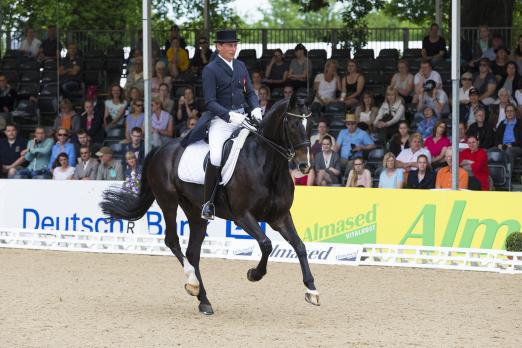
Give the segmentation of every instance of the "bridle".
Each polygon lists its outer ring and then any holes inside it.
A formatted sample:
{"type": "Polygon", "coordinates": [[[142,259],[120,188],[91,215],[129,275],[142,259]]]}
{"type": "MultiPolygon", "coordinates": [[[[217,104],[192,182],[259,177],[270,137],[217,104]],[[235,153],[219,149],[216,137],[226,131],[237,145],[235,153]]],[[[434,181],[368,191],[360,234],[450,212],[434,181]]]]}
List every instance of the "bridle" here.
{"type": "Polygon", "coordinates": [[[248,119],[248,121],[243,123],[243,126],[248,129],[254,134],[261,139],[271,147],[278,153],[284,157],[289,163],[294,159],[296,154],[294,150],[304,147],[310,146],[311,144],[309,140],[306,140],[298,144],[294,145],[290,138],[289,134],[288,123],[288,116],[293,117],[300,118],[304,120],[308,119],[311,115],[311,113],[305,114],[304,113],[300,115],[298,114],[291,113],[285,110],[284,114],[283,123],[283,137],[284,147],[271,140],[267,138],[258,131],[260,124],[258,121],[252,118],[248,119]]]}

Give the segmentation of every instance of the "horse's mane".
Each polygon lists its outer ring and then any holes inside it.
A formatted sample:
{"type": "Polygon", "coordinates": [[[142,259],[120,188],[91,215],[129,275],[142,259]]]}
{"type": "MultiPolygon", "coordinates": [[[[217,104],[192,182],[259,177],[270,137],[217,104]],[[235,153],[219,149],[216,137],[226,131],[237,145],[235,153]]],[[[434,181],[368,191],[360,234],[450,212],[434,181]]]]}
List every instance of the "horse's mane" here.
{"type": "Polygon", "coordinates": [[[290,101],[290,98],[284,98],[274,103],[263,118],[262,123],[263,126],[268,125],[272,122],[273,122],[273,117],[280,116],[286,109],[287,108],[290,101]],[[284,107],[283,111],[279,109],[284,107]]]}

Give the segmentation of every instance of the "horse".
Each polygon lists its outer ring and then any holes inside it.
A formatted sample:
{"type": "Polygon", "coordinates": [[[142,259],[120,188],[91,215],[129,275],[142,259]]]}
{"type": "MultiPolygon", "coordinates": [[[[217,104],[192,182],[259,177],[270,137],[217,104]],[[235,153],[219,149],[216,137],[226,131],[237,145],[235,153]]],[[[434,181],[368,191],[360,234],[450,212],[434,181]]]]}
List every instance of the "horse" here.
{"type": "MultiPolygon", "coordinates": [[[[261,280],[267,272],[267,262],[272,249],[271,241],[262,231],[259,222],[264,221],[280,234],[293,248],[299,260],[305,287],[305,300],[312,305],[319,305],[319,296],[308,262],[306,248],[295,228],[290,211],[294,195],[294,184],[289,171],[289,161],[293,162],[303,174],[307,174],[311,166],[310,158],[311,148],[309,140],[312,126],[307,107],[293,96],[275,103],[257,126],[261,130],[251,132],[242,148],[233,174],[226,186],[220,185],[215,196],[216,216],[230,220],[243,229],[258,242],[262,255],[257,267],[248,270],[247,279],[254,282],[261,280]]],[[[137,220],[141,218],[156,199],[164,215],[166,226],[165,243],[182,265],[186,277],[185,290],[199,300],[198,308],[201,313],[209,315],[214,313],[203,283],[199,267],[201,247],[206,234],[207,222],[200,215],[203,202],[203,185],[184,182],[178,178],[177,169],[185,147],[178,143],[171,142],[154,149],[144,158],[139,195],[119,188],[111,188],[104,191],[100,206],[104,214],[116,219],[137,220]],[[190,232],[186,255],[183,255],[176,230],[176,217],[178,204],[187,216],[190,232]]]]}

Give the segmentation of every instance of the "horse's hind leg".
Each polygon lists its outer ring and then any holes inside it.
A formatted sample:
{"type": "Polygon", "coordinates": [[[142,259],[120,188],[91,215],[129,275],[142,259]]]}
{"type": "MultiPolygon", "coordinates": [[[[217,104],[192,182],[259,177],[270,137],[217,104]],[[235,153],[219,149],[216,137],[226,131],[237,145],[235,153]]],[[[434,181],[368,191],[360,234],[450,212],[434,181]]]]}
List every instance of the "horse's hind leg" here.
{"type": "Polygon", "coordinates": [[[288,213],[278,221],[270,222],[270,225],[273,229],[278,231],[283,237],[292,246],[298,257],[303,275],[303,282],[307,289],[305,296],[306,301],[314,305],[319,305],[319,293],[316,288],[314,283],[314,279],[310,269],[305,246],[297,232],[290,213],[288,213]]]}
{"type": "Polygon", "coordinates": [[[178,201],[177,197],[170,197],[167,199],[162,198],[157,200],[159,205],[162,211],[164,216],[166,229],[165,236],[165,245],[169,248],[179,261],[183,265],[184,256],[180,247],[179,238],[177,234],[177,224],[176,219],[177,215],[178,201]]]}
{"type": "Polygon", "coordinates": [[[242,228],[251,236],[256,239],[260,247],[262,254],[261,260],[256,268],[252,268],[248,270],[247,275],[248,280],[253,281],[260,281],[267,272],[267,264],[269,256],[272,251],[272,245],[270,240],[262,231],[256,219],[248,213],[235,221],[236,225],[240,226],[242,228]]]}
{"type": "Polygon", "coordinates": [[[186,252],[186,258],[184,264],[184,269],[187,276],[187,282],[185,286],[186,291],[191,295],[196,296],[200,302],[199,307],[199,311],[204,314],[209,315],[214,313],[211,305],[207,297],[201,276],[199,264],[202,244],[205,236],[207,225],[207,221],[201,218],[200,212],[199,208],[187,202],[182,201],[181,205],[188,219],[190,231],[189,243],[186,252]]]}

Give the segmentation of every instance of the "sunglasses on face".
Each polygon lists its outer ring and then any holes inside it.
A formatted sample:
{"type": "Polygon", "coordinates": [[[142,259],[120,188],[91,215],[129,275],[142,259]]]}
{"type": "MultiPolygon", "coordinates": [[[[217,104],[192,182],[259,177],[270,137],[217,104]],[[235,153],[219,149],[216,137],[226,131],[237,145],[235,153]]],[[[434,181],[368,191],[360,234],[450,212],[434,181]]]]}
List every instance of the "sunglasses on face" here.
{"type": "Polygon", "coordinates": [[[64,133],[58,133],[57,135],[61,137],[62,136],[66,137],[68,135],[64,133]]]}
{"type": "Polygon", "coordinates": [[[469,78],[462,78],[462,81],[470,81],[473,79],[469,78]]]}

